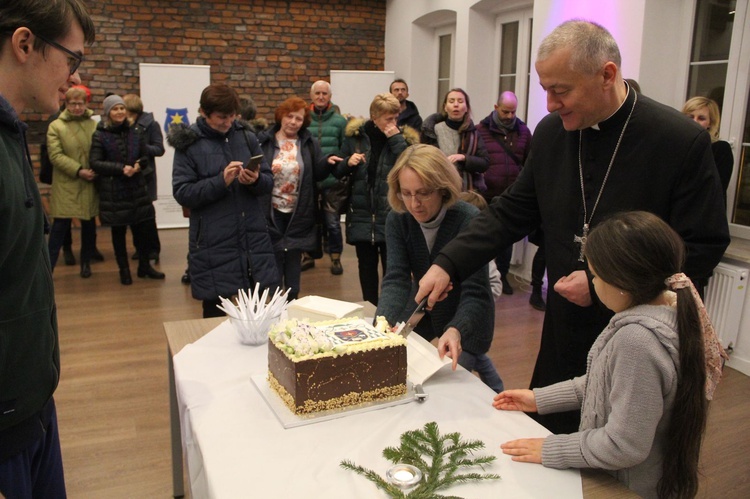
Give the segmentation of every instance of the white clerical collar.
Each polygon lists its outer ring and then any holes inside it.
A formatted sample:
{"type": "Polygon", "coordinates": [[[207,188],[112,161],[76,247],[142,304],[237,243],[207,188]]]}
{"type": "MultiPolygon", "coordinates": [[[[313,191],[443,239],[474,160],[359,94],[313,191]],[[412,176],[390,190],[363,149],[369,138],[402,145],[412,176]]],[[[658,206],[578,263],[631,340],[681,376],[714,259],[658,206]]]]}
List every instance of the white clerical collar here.
{"type": "Polygon", "coordinates": [[[606,121],[616,114],[622,107],[626,101],[631,90],[629,85],[625,82],[626,86],[628,90],[625,97],[618,108],[610,115],[604,120],[590,127],[591,128],[595,130],[600,130],[599,123],[606,121]]]}

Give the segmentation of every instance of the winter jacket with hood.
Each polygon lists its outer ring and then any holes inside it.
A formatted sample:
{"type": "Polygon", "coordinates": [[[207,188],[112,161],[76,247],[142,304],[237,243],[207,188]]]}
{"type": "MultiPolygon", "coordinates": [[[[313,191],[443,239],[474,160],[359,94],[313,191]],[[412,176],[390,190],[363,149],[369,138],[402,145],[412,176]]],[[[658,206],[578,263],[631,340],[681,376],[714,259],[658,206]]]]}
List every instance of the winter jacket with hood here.
{"type": "Polygon", "coordinates": [[[348,244],[367,242],[372,244],[385,242],[385,222],[390,208],[387,198],[388,189],[387,178],[399,155],[410,145],[419,142],[417,132],[405,126],[401,132],[388,138],[375,167],[375,178],[369,178],[371,151],[371,143],[365,129],[366,120],[359,118],[348,121],[345,131],[345,139],[341,152],[342,161],[335,166],[334,175],[338,178],[348,175],[352,176],[352,190],[349,207],[346,213],[346,240],[348,244]],[[353,167],[349,167],[348,162],[353,153],[365,153],[366,157],[365,161],[353,167]]]}
{"type": "Polygon", "coordinates": [[[193,297],[200,300],[214,300],[235,295],[239,289],[248,289],[257,282],[261,287],[275,289],[280,283],[265,214],[260,201],[261,196],[270,194],[273,184],[273,178],[268,162],[262,161],[258,180],[252,185],[244,185],[235,180],[227,187],[223,175],[224,168],[232,161],[246,162],[251,156],[261,155],[262,151],[254,134],[238,121],[225,134],[208,127],[202,116],[192,126],[176,125],[171,128],[167,138],[169,144],[175,147],[173,170],[173,195],[179,204],[190,209],[189,249],[191,285],[193,297]]]}
{"type": "Polygon", "coordinates": [[[50,216],[54,218],[75,218],[89,220],[99,214],[99,196],[95,184],[78,176],[79,169],[89,169],[89,157],[93,134],[98,124],[91,118],[94,112],[88,108],[82,116],[72,115],[68,110],[64,110],[57,119],[49,125],[47,132],[48,156],[53,165],[55,182],[52,182],[50,200],[50,216]]]}
{"type": "Polygon", "coordinates": [[[139,115],[134,124],[136,130],[140,132],[146,141],[146,147],[149,164],[152,173],[146,178],[147,182],[147,187],[150,199],[153,201],[157,201],[157,181],[155,157],[159,157],[163,156],[165,152],[163,135],[159,124],[155,119],[153,113],[148,112],[144,112],[139,115]]]}
{"type": "Polygon", "coordinates": [[[399,127],[404,126],[408,126],[418,131],[422,129],[423,122],[416,105],[412,101],[404,100],[406,107],[399,115],[397,119],[397,123],[399,127]]]}
{"type": "Polygon", "coordinates": [[[122,124],[116,125],[103,121],[98,124],[92,140],[90,155],[90,166],[97,174],[95,182],[99,192],[100,204],[100,220],[103,225],[118,226],[140,223],[155,217],[154,208],[148,194],[146,177],[153,173],[148,162],[145,138],[135,128],[130,126],[126,120],[122,124]],[[135,165],[140,164],[141,171],[129,177],[124,174],[123,169],[125,165],[135,165]]]}

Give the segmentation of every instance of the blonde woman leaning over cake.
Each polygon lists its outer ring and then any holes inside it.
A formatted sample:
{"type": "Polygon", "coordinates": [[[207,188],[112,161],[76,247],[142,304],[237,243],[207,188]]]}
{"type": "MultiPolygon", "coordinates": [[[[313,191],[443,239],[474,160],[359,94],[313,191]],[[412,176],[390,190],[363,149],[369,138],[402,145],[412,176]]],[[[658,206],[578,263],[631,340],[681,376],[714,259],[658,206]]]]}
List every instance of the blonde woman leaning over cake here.
{"type": "MultiPolygon", "coordinates": [[[[384,316],[391,325],[406,320],[415,307],[414,297],[419,281],[431,265],[435,255],[464,228],[479,211],[476,207],[460,200],[461,180],[459,173],[439,149],[431,145],[419,144],[410,147],[403,152],[388,176],[388,199],[392,209],[387,218],[385,232],[388,251],[387,266],[376,316],[384,316]]],[[[497,392],[503,391],[503,383],[487,354],[494,332],[494,302],[488,274],[488,268],[486,264],[464,281],[455,283],[447,298],[434,306],[417,325],[415,332],[427,339],[438,338],[438,351],[441,356],[448,355],[453,361],[453,370],[458,364],[470,371],[476,370],[484,383],[497,392]]]]}

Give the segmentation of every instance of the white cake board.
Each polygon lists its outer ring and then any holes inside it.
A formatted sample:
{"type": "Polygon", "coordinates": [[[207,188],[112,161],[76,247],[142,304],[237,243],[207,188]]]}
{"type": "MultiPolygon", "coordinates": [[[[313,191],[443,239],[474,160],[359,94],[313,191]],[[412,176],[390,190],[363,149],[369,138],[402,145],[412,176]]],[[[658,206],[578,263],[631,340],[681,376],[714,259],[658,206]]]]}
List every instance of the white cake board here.
{"type": "Polygon", "coordinates": [[[309,415],[305,414],[299,415],[293,413],[270,387],[266,375],[262,374],[251,376],[251,381],[264,399],[281,424],[286,429],[307,425],[380,409],[409,403],[417,400],[412,383],[407,380],[407,392],[403,395],[388,400],[368,402],[340,409],[333,409],[309,415]]]}

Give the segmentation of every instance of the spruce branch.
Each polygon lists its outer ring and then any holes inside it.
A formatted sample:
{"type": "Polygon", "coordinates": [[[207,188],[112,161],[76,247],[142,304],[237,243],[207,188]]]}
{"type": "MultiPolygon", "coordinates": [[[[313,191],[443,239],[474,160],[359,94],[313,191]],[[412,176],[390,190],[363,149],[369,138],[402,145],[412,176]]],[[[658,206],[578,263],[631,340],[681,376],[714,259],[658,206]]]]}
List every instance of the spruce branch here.
{"type": "Polygon", "coordinates": [[[500,479],[500,475],[471,472],[464,472],[465,468],[479,467],[483,470],[496,459],[495,455],[474,456],[475,452],[484,448],[484,443],[478,440],[462,441],[460,433],[456,432],[441,435],[436,422],[429,422],[422,429],[406,431],[400,436],[400,447],[386,447],[383,451],[383,456],[389,461],[395,464],[402,463],[413,465],[423,472],[423,480],[408,494],[388,482],[375,472],[357,465],[347,460],[341,462],[342,467],[358,473],[374,483],[393,498],[426,499],[461,499],[454,496],[442,496],[436,492],[456,484],[477,481],[500,479]]]}

